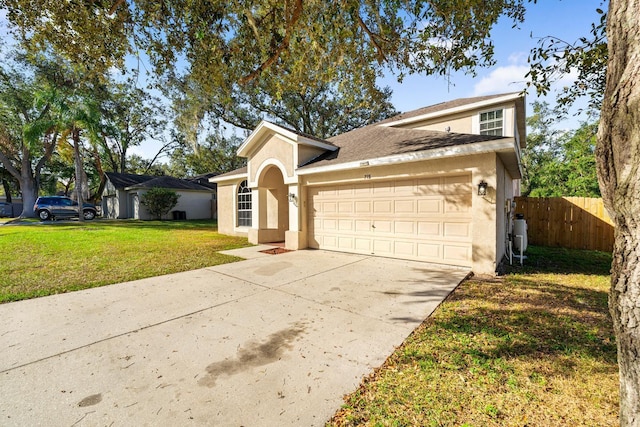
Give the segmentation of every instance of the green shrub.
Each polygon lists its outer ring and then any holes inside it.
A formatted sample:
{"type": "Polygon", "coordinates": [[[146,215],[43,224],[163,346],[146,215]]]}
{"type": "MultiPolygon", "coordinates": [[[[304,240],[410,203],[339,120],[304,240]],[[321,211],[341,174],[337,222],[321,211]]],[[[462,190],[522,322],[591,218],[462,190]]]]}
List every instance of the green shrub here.
{"type": "Polygon", "coordinates": [[[152,188],[143,195],[140,200],[140,203],[145,206],[150,213],[152,215],[159,219],[173,209],[177,204],[180,196],[175,191],[164,188],[152,188]]]}

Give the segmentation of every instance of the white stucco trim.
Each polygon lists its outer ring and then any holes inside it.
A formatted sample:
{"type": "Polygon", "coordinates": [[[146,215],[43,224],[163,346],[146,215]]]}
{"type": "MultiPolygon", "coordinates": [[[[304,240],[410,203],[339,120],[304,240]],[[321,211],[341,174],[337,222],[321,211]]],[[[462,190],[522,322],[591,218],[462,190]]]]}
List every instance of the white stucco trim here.
{"type": "Polygon", "coordinates": [[[453,157],[480,154],[491,152],[503,152],[514,151],[514,138],[506,138],[498,140],[487,141],[476,143],[436,149],[377,158],[366,159],[332,165],[313,167],[308,167],[296,170],[297,175],[306,175],[318,173],[356,169],[363,167],[379,166],[388,164],[412,162],[442,158],[447,157],[453,157]]]}
{"type": "Polygon", "coordinates": [[[497,104],[513,101],[519,99],[521,96],[519,92],[485,100],[439,111],[425,114],[401,120],[394,121],[387,123],[380,124],[380,126],[391,127],[406,125],[412,123],[426,120],[442,116],[446,116],[452,114],[491,106],[497,104]]]}
{"type": "Polygon", "coordinates": [[[297,184],[298,180],[294,169],[294,176],[290,177],[287,174],[285,165],[278,159],[272,157],[264,160],[258,168],[255,176],[257,181],[249,181],[248,184],[250,188],[254,188],[258,187],[258,181],[264,169],[270,166],[274,166],[278,167],[282,174],[283,178],[284,184],[297,184]]]}
{"type": "Polygon", "coordinates": [[[308,145],[326,150],[333,151],[338,149],[333,145],[300,135],[295,132],[264,120],[262,120],[250,135],[245,140],[240,146],[237,151],[238,156],[244,157],[248,157],[253,146],[261,141],[264,134],[271,132],[277,134],[289,143],[293,145],[298,144],[308,145]]]}
{"type": "Polygon", "coordinates": [[[209,179],[209,182],[216,183],[218,183],[230,181],[243,180],[247,179],[248,181],[248,172],[244,172],[246,173],[242,173],[231,175],[226,175],[222,177],[213,177],[209,179]]]}

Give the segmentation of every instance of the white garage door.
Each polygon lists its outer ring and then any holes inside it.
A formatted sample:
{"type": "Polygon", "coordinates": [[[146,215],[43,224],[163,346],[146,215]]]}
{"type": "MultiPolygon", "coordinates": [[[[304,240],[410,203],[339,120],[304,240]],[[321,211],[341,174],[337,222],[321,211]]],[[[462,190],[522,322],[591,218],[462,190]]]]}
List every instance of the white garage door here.
{"type": "Polygon", "coordinates": [[[470,175],[463,175],[379,182],[371,181],[356,184],[315,187],[309,187],[309,246],[315,248],[433,262],[464,266],[471,266],[471,212],[472,188],[470,175]]]}

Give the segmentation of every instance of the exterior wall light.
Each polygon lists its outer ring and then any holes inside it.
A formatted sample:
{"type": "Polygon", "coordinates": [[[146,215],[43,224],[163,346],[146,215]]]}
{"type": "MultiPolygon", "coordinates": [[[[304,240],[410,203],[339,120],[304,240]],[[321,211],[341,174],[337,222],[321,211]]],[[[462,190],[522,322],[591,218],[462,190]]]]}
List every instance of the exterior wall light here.
{"type": "Polygon", "coordinates": [[[478,196],[486,196],[487,194],[487,190],[488,184],[483,179],[478,185],[478,193],[477,191],[478,196]]]}

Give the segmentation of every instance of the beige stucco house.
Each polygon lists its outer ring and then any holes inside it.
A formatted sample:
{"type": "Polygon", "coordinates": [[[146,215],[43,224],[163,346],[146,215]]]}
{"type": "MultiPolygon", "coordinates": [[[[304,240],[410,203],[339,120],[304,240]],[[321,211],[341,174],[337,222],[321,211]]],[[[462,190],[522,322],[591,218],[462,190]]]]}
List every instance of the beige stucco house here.
{"type": "Polygon", "coordinates": [[[521,175],[520,150],[525,146],[525,98],[519,93],[504,94],[454,100],[413,111],[324,140],[300,133],[266,121],[261,122],[239,148],[238,154],[247,158],[247,167],[211,178],[218,186],[218,224],[220,233],[247,236],[251,243],[284,242],[287,249],[316,248],[337,251],[423,261],[467,267],[480,274],[493,274],[503,258],[511,224],[512,199],[518,194],[521,175]]]}

